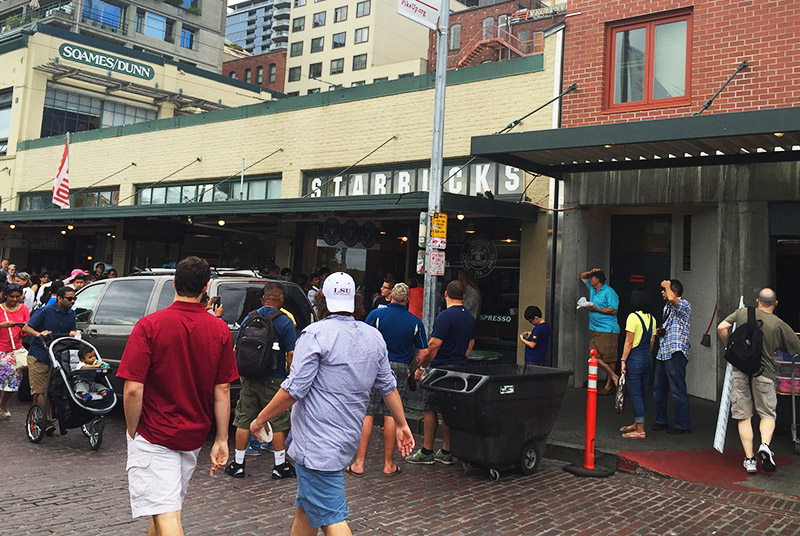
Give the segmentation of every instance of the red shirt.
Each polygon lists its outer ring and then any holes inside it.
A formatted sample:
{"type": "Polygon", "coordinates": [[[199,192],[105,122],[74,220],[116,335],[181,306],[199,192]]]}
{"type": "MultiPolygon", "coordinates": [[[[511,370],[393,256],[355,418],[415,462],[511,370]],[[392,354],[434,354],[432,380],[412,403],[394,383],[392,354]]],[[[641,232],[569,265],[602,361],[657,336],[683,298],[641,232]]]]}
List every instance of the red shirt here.
{"type": "Polygon", "coordinates": [[[422,320],[423,308],[424,287],[415,287],[409,289],[408,308],[409,312],[410,312],[422,320]]]}
{"type": "MultiPolygon", "coordinates": [[[[0,351],[6,352],[10,352],[14,349],[18,349],[22,348],[22,329],[19,327],[11,327],[10,329],[13,334],[14,339],[13,348],[12,345],[11,335],[8,328],[4,328],[0,329],[0,351]]],[[[0,306],[3,310],[0,310],[0,322],[5,322],[7,317],[8,321],[19,323],[27,323],[30,318],[27,306],[20,304],[20,307],[15,311],[11,312],[6,309],[4,305],[0,306]]]]}
{"type": "Polygon", "coordinates": [[[215,316],[209,315],[202,304],[176,301],[169,307],[140,319],[132,331],[119,366],[117,377],[144,384],[142,411],[137,432],[150,442],[178,451],[194,450],[202,446],[210,430],[213,418],[213,394],[215,385],[229,383],[239,378],[228,326],[215,316]]]}

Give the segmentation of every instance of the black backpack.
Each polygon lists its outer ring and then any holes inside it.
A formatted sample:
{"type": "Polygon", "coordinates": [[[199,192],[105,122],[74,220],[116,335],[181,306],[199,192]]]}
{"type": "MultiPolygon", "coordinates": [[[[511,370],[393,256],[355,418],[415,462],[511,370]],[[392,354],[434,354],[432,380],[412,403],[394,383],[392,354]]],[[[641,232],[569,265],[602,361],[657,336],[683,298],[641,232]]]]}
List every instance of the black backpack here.
{"type": "Polygon", "coordinates": [[[248,378],[266,377],[276,369],[280,360],[284,358],[273,323],[274,319],[283,313],[278,310],[273,310],[266,316],[261,316],[255,311],[249,312],[236,345],[236,359],[239,375],[248,378]]]}
{"type": "Polygon", "coordinates": [[[763,372],[763,365],[761,361],[763,335],[759,323],[756,319],[755,308],[747,306],[747,322],[738,326],[730,336],[724,357],[731,365],[749,376],[760,376],[763,372]]]}

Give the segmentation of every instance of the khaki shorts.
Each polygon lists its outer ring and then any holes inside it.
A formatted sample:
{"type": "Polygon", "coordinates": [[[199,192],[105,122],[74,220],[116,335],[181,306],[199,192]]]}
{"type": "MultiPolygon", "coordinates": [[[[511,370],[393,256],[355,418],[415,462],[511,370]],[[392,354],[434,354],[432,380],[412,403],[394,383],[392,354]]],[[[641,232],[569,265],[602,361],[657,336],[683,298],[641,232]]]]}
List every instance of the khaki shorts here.
{"type": "Polygon", "coordinates": [[[49,365],[40,361],[32,356],[30,356],[28,362],[28,371],[31,394],[44,394],[46,388],[50,367],[49,365]]]}
{"type": "Polygon", "coordinates": [[[132,440],[126,431],[127,447],[127,460],[126,469],[128,477],[132,517],[150,516],[180,511],[191,478],[196,466],[199,449],[191,451],[174,451],[160,445],[152,444],[138,434],[132,440]]]}
{"type": "Polygon", "coordinates": [[[614,333],[600,332],[591,331],[592,335],[590,341],[590,349],[596,349],[598,358],[607,363],[615,363],[618,359],[618,334],[614,333]]]}
{"type": "MultiPolygon", "coordinates": [[[[249,429],[250,424],[269,403],[279,390],[283,379],[266,377],[264,378],[242,378],[240,395],[235,410],[235,414],[233,422],[234,427],[241,429],[249,429]]],[[[273,432],[283,432],[290,429],[290,411],[285,411],[270,422],[273,432]]]]}
{"type": "Polygon", "coordinates": [[[754,408],[761,419],[776,419],[777,396],[774,380],[760,376],[751,379],[745,374],[738,370],[733,370],[732,381],[731,416],[737,420],[745,420],[752,417],[754,408]]]}

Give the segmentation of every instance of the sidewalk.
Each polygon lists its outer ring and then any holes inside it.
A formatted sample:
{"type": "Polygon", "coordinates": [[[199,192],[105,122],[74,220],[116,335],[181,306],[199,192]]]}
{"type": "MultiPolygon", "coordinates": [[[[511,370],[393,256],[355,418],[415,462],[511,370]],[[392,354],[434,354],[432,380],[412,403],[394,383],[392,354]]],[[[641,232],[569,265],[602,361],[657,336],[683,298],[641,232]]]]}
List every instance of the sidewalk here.
{"type": "MultiPolygon", "coordinates": [[[[613,406],[613,396],[599,396],[597,403],[597,418],[595,446],[598,463],[613,464],[616,457],[617,469],[623,471],[645,471],[664,476],[723,488],[761,492],[772,492],[800,496],[800,462],[794,452],[790,433],[776,431],[771,447],[776,454],[777,472],[765,474],[759,465],[758,475],[748,475],[742,467],[743,453],[738,436],[736,421],[729,421],[724,455],[712,449],[718,411],[718,403],[690,397],[692,428],[691,434],[669,435],[666,431],[654,432],[650,429],[654,421],[654,405],[651,397],[646,423],[647,438],[643,440],[622,439],[618,428],[633,422],[632,413],[628,403],[624,414],[616,415],[613,406]]],[[[548,439],[546,457],[583,464],[586,412],[586,389],[569,388],[554,428],[548,439]]]]}

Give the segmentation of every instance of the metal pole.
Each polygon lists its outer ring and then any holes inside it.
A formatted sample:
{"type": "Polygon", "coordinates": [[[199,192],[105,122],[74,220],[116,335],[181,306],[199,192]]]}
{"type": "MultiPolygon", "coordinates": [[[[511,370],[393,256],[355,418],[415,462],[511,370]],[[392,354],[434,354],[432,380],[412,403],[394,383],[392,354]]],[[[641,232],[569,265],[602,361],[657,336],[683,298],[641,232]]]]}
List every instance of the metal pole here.
{"type": "Polygon", "coordinates": [[[243,156],[242,161],[242,168],[240,178],[240,201],[243,200],[243,187],[244,183],[245,163],[245,159],[243,156]]]}
{"type": "MultiPolygon", "coordinates": [[[[434,212],[440,212],[443,179],[442,164],[446,79],[448,52],[449,0],[442,0],[439,15],[439,25],[437,45],[437,59],[435,81],[435,95],[431,161],[429,180],[428,219],[428,237],[430,234],[430,227],[434,212]]],[[[437,309],[437,277],[429,273],[428,260],[433,249],[427,239],[425,250],[426,254],[425,265],[423,305],[423,322],[429,336],[432,331],[437,309]]]]}

